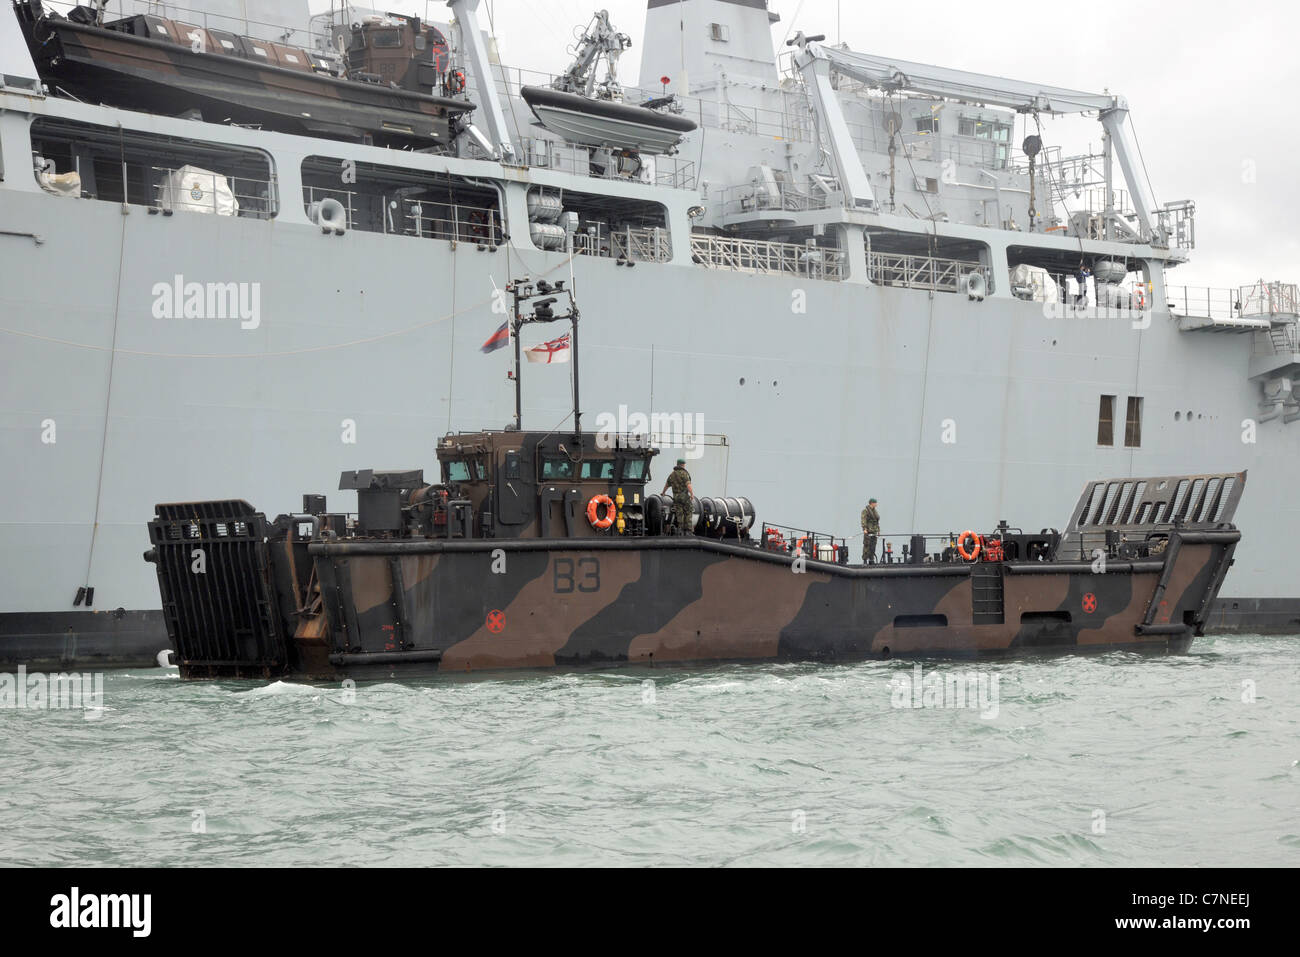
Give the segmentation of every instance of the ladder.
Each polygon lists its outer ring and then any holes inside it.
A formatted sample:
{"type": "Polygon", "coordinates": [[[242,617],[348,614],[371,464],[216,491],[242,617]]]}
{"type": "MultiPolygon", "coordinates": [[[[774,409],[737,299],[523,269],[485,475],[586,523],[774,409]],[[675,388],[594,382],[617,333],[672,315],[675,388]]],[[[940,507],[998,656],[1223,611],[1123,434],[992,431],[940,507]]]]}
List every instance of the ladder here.
{"type": "Polygon", "coordinates": [[[1004,624],[1004,603],[1003,566],[1001,562],[986,562],[980,561],[973,566],[971,579],[972,597],[972,624],[1004,624]]]}

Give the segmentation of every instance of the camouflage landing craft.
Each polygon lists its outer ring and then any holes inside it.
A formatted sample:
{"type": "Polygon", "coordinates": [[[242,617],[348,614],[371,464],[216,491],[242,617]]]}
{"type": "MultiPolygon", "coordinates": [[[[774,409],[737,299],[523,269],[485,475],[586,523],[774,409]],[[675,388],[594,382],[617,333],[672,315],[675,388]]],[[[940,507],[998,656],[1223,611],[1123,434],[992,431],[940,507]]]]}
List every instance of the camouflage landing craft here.
{"type": "Polygon", "coordinates": [[[323,496],[305,496],[303,513],[269,520],[242,500],[159,506],[149,528],[168,631],[184,678],[282,677],[333,679],[435,671],[777,659],[837,661],[888,655],[977,655],[1130,649],[1183,652],[1200,633],[1241,534],[1229,523],[1244,485],[1245,473],[1089,482],[1064,533],[1023,534],[1003,527],[987,536],[938,537],[911,537],[905,562],[849,567],[843,540],[766,525],[754,536],[752,507],[743,498],[699,501],[693,535],[665,534],[668,499],[645,492],[653,449],[593,449],[594,437],[506,431],[447,437],[440,446],[441,483],[425,485],[421,471],[345,473],[340,487],[359,491],[358,516],[327,513],[323,496]]]}
{"type": "Polygon", "coordinates": [[[1025,533],[1001,523],[993,533],[906,537],[899,562],[850,567],[844,539],[756,522],[754,508],[746,498],[696,498],[690,529],[670,528],[670,498],[646,493],[655,450],[639,436],[582,433],[578,399],[578,314],[550,308],[568,289],[514,282],[516,426],[520,420],[519,327],[527,321],[572,320],[574,431],[565,433],[512,430],[446,435],[437,448],[441,480],[426,484],[422,470],[344,472],[339,488],[358,492],[357,516],[328,512],[324,495],[305,495],[302,512],[269,520],[243,500],[159,505],[149,529],[166,624],[183,678],[274,677],[333,679],[489,669],[610,666],[765,659],[835,661],[894,655],[954,656],[1125,649],[1185,652],[1203,627],[1241,536],[1231,522],[1245,485],[1245,472],[1089,482],[1064,532],[1025,533]],[[529,320],[522,317],[520,302],[544,295],[529,320]]]}

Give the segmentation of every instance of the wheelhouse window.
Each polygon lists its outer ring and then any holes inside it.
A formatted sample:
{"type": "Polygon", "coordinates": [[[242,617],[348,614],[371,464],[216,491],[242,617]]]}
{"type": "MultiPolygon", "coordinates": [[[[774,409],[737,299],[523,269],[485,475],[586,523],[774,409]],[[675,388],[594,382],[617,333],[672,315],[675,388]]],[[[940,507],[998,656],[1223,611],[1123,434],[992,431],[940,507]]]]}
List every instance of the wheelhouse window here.
{"type": "Polygon", "coordinates": [[[1125,448],[1137,448],[1141,446],[1141,433],[1143,398],[1130,396],[1127,400],[1127,405],[1125,431],[1125,448]]]}
{"type": "Polygon", "coordinates": [[[630,459],[624,461],[623,478],[626,481],[636,481],[645,480],[647,473],[647,462],[643,459],[630,459]]]}
{"type": "Polygon", "coordinates": [[[547,456],[542,460],[541,480],[570,479],[574,478],[574,463],[566,457],[547,456]]]}
{"type": "Polygon", "coordinates": [[[1114,412],[1116,395],[1100,395],[1097,437],[1097,445],[1110,447],[1114,445],[1114,412]]]}
{"type": "Polygon", "coordinates": [[[583,461],[580,475],[581,479],[602,479],[613,480],[615,461],[611,459],[609,460],[583,461]]]}
{"type": "Polygon", "coordinates": [[[468,463],[462,460],[455,460],[445,464],[447,482],[466,482],[470,480],[470,469],[468,463]]]}

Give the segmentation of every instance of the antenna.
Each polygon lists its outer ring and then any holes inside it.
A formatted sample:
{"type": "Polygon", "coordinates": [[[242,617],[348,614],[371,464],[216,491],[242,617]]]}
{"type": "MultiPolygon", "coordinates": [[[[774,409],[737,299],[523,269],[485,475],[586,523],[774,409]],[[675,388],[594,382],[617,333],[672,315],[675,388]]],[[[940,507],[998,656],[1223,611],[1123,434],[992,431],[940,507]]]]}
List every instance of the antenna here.
{"type": "Polygon", "coordinates": [[[526,277],[511,281],[507,287],[513,298],[513,308],[510,323],[514,344],[514,375],[516,396],[514,428],[522,431],[522,396],[521,365],[522,351],[519,333],[525,324],[537,322],[548,323],[567,319],[570,323],[570,349],[573,366],[573,408],[575,433],[581,433],[581,413],[579,397],[579,363],[578,322],[580,314],[572,288],[566,288],[564,279],[552,283],[544,279],[534,282],[526,277]],[[557,312],[554,307],[561,297],[567,298],[568,308],[566,312],[557,312]],[[534,301],[530,315],[523,315],[523,304],[534,301]]]}

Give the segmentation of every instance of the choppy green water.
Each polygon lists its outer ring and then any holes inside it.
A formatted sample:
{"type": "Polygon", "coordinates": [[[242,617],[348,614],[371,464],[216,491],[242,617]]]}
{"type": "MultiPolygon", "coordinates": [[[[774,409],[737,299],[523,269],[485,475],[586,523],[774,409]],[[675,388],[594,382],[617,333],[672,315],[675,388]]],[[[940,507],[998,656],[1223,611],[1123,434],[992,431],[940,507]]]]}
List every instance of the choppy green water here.
{"type": "Polygon", "coordinates": [[[911,662],[874,662],[843,666],[763,665],[511,676],[360,685],[354,699],[338,686],[180,683],[173,671],[108,672],[102,718],[66,711],[0,710],[5,785],[0,791],[0,861],[13,865],[735,864],[964,865],[1262,865],[1300,862],[1300,638],[1242,636],[1199,640],[1190,655],[1160,659],[1118,654],[973,664],[925,663],[925,671],[950,676],[976,669],[999,679],[996,718],[969,709],[899,708],[891,680],[915,675],[911,662]]]}

